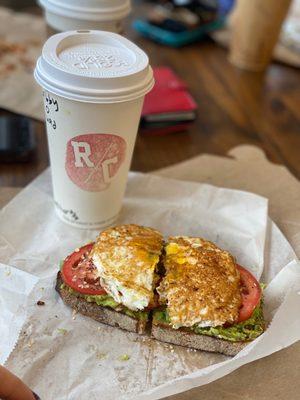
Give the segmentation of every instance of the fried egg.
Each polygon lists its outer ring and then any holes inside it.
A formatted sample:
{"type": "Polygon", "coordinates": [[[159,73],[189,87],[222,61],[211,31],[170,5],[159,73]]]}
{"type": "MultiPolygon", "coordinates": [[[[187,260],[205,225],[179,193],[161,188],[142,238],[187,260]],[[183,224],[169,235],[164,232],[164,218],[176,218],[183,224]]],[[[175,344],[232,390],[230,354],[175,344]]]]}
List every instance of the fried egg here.
{"type": "Polygon", "coordinates": [[[102,232],[99,236],[92,250],[91,254],[94,265],[96,266],[102,287],[113,297],[115,301],[134,311],[146,308],[152,300],[154,295],[155,277],[155,273],[156,267],[159,261],[163,246],[163,238],[161,234],[154,229],[131,224],[132,225],[123,225],[108,229],[102,232]]]}
{"type": "Polygon", "coordinates": [[[160,296],[160,301],[166,304],[171,323],[174,328],[197,326],[201,327],[218,326],[228,323],[233,323],[237,320],[241,304],[240,281],[240,276],[233,257],[226,251],[220,249],[212,243],[201,238],[183,237],[171,237],[166,247],[166,254],[164,258],[166,273],[157,290],[160,296]]]}

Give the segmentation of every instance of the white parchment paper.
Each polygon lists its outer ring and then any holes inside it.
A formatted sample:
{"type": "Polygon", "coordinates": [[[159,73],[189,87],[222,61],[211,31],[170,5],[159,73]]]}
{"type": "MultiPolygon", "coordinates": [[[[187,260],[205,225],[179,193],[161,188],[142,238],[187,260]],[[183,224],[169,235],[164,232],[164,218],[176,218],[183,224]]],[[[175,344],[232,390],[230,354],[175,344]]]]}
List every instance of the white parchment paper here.
{"type": "Polygon", "coordinates": [[[0,345],[0,364],[3,364],[7,359],[17,342],[19,335],[28,313],[28,298],[38,280],[39,279],[32,275],[17,269],[0,263],[0,336],[1,340],[0,345]]]}
{"type": "Polygon", "coordinates": [[[244,364],[272,353],[300,339],[300,317],[297,311],[300,305],[300,267],[293,251],[279,230],[267,217],[267,200],[251,193],[218,188],[208,185],[172,180],[149,175],[131,173],[129,180],[120,223],[131,222],[153,226],[166,234],[184,234],[202,236],[211,240],[234,254],[239,262],[252,270],[257,277],[262,276],[265,282],[270,284],[265,294],[266,319],[271,322],[267,332],[233,358],[202,352],[191,352],[184,348],[174,346],[173,350],[169,345],[103,325],[79,315],[75,315],[62,302],[54,290],[54,283],[59,261],[75,248],[94,238],[98,232],[77,230],[61,223],[55,215],[51,197],[50,175],[48,170],[18,195],[0,214],[0,260],[39,277],[39,282],[28,298],[29,312],[18,343],[6,365],[20,376],[45,399],[90,399],[156,399],[208,383],[225,375],[244,364]],[[35,306],[38,299],[46,302],[44,307],[35,306]],[[123,354],[129,355],[129,361],[120,361],[123,354]]]}

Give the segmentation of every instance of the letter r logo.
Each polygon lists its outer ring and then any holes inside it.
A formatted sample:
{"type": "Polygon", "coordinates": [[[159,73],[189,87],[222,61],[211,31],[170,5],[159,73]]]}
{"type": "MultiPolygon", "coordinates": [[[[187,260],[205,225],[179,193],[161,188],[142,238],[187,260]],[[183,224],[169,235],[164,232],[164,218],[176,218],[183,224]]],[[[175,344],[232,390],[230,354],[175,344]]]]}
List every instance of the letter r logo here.
{"type": "Polygon", "coordinates": [[[92,168],[96,165],[91,161],[89,157],[91,156],[91,148],[89,143],[85,142],[81,142],[71,141],[71,144],[73,148],[75,161],[75,166],[78,167],[82,167],[86,166],[90,168],[92,168]],[[85,165],[83,163],[84,161],[85,165]]]}
{"type": "Polygon", "coordinates": [[[72,182],[83,190],[91,192],[97,192],[106,190],[114,181],[117,174],[125,160],[126,156],[126,142],[122,137],[112,134],[102,134],[93,133],[89,134],[84,134],[76,136],[70,139],[67,144],[65,166],[66,172],[72,182]]]}

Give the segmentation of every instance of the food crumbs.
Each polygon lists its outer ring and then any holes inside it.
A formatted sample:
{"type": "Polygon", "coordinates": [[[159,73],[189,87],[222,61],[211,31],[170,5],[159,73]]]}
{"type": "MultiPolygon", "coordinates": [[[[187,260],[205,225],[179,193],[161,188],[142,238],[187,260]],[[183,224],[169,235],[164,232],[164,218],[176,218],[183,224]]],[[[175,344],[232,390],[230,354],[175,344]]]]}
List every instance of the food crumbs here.
{"type": "Polygon", "coordinates": [[[72,320],[75,320],[76,318],[77,310],[73,309],[72,316],[72,320]]]}
{"type": "Polygon", "coordinates": [[[5,274],[7,277],[11,275],[11,269],[10,268],[6,268],[5,270],[5,274]]]}
{"type": "Polygon", "coordinates": [[[58,328],[57,330],[60,334],[65,335],[68,333],[68,330],[67,330],[63,328],[58,328]]]}
{"type": "Polygon", "coordinates": [[[96,354],[96,358],[99,360],[105,359],[107,356],[107,354],[106,353],[102,353],[99,351],[97,351],[96,354]]]}
{"type": "Polygon", "coordinates": [[[128,354],[124,354],[119,357],[119,361],[127,361],[131,358],[130,357],[128,354]]]}

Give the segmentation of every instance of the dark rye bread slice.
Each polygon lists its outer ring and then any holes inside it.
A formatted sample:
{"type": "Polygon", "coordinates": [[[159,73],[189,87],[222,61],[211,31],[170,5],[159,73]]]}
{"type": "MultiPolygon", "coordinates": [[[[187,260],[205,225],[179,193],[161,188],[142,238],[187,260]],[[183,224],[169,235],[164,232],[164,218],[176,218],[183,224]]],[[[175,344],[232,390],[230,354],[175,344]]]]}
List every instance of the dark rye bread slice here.
{"type": "MultiPolygon", "coordinates": [[[[61,287],[63,283],[60,272],[57,275],[56,287],[55,288],[66,305],[74,309],[79,313],[89,317],[99,322],[128,331],[140,334],[145,334],[148,321],[141,321],[109,308],[100,306],[95,303],[87,302],[84,298],[78,297],[67,290],[61,287]]],[[[159,325],[152,322],[151,336],[160,341],[204,351],[215,352],[224,354],[228,356],[234,356],[247,345],[248,342],[232,342],[203,335],[196,334],[190,331],[182,329],[175,330],[166,325],[159,325]]]]}
{"type": "Polygon", "coordinates": [[[212,337],[194,333],[191,331],[183,329],[173,329],[166,325],[160,325],[152,323],[152,327],[151,336],[156,339],[160,341],[204,351],[220,353],[229,356],[234,356],[242,350],[249,342],[232,342],[212,337]]]}
{"type": "Polygon", "coordinates": [[[63,283],[60,272],[57,275],[56,287],[55,288],[66,305],[68,305],[79,313],[89,317],[95,320],[104,324],[120,328],[132,332],[136,333],[141,334],[145,333],[146,329],[147,321],[143,320],[138,320],[131,317],[123,313],[114,310],[107,307],[103,307],[91,302],[86,301],[83,297],[78,297],[67,290],[61,287],[63,283]]]}

